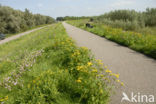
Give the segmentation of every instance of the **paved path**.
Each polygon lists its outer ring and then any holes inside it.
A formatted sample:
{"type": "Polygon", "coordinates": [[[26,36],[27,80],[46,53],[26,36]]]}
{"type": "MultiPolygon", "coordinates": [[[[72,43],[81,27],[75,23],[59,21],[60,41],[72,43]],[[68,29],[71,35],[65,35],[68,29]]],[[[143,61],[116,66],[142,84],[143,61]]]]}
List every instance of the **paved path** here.
{"type": "MultiPolygon", "coordinates": [[[[125,101],[121,103],[122,93],[123,92],[125,92],[128,96],[133,92],[138,95],[139,91],[141,95],[145,94],[149,95],[154,95],[156,100],[156,60],[149,58],[145,56],[126,47],[122,46],[119,45],[106,39],[80,29],[70,25],[64,22],[63,24],[66,29],[66,30],[70,37],[71,37],[76,41],[79,46],[85,46],[89,48],[93,53],[97,59],[101,59],[104,63],[104,64],[108,66],[110,70],[115,73],[119,73],[120,75],[120,80],[121,80],[125,83],[125,87],[117,90],[117,94],[116,95],[112,95],[111,100],[111,104],[132,104],[125,101]]],[[[136,103],[139,104],[141,103],[136,103]]],[[[148,103],[151,104],[153,103],[148,103]]]]}
{"type": "MultiPolygon", "coordinates": [[[[47,26],[42,26],[44,27],[41,27],[28,31],[15,35],[7,38],[3,40],[0,40],[0,44],[2,44],[10,41],[18,38],[24,35],[28,34],[37,30],[39,30],[47,26]]],[[[49,25],[48,24],[48,26],[49,26],[49,25]]]]}

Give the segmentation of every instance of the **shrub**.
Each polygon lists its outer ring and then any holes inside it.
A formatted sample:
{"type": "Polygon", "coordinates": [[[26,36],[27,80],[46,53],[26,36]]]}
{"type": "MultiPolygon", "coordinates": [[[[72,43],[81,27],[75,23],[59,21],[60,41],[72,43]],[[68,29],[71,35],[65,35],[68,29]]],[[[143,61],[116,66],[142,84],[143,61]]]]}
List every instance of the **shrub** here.
{"type": "Polygon", "coordinates": [[[39,14],[33,14],[27,9],[25,9],[25,12],[19,11],[20,10],[15,10],[11,8],[6,6],[2,6],[0,5],[0,32],[3,33],[15,33],[26,30],[30,28],[38,25],[47,24],[54,23],[55,21],[54,19],[48,16],[44,16],[39,14]]]}

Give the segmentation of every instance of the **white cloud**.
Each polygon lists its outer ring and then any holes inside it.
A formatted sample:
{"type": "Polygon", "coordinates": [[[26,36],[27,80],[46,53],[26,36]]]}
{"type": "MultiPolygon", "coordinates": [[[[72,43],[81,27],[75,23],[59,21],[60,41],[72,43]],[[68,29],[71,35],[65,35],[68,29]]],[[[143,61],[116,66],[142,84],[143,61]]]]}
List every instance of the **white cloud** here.
{"type": "Polygon", "coordinates": [[[116,0],[118,1],[112,4],[111,3],[111,7],[115,7],[124,6],[128,6],[134,4],[134,1],[132,0],[116,0]]]}

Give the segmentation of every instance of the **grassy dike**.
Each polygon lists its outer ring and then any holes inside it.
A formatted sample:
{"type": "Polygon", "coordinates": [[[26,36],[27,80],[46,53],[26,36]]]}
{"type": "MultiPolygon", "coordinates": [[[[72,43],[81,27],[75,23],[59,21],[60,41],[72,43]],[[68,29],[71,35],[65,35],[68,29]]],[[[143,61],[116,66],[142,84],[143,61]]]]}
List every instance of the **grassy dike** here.
{"type": "Polygon", "coordinates": [[[98,35],[106,38],[112,41],[117,42],[117,43],[128,47],[139,52],[144,53],[144,54],[154,58],[155,60],[156,58],[156,35],[147,34],[143,34],[130,31],[123,31],[122,29],[114,28],[110,27],[100,23],[90,23],[95,27],[93,28],[88,28],[84,25],[89,21],[84,19],[80,20],[72,20],[67,22],[72,25],[73,25],[88,31],[98,35]]]}
{"type": "Polygon", "coordinates": [[[17,35],[24,32],[30,31],[36,28],[40,28],[41,27],[51,25],[49,24],[42,24],[44,25],[40,25],[32,27],[26,30],[21,31],[16,33],[10,34],[6,34],[6,38],[16,35],[17,35]]]}
{"type": "Polygon", "coordinates": [[[15,40],[0,46],[0,103],[9,104],[107,104],[110,99],[110,94],[113,88],[124,84],[119,80],[119,75],[112,73],[105,65],[105,69],[103,69],[103,66],[100,60],[95,60],[93,56],[89,50],[84,47],[77,47],[71,38],[68,37],[66,32],[63,26],[59,23],[52,26],[46,27],[40,30],[34,32],[15,40]]]}

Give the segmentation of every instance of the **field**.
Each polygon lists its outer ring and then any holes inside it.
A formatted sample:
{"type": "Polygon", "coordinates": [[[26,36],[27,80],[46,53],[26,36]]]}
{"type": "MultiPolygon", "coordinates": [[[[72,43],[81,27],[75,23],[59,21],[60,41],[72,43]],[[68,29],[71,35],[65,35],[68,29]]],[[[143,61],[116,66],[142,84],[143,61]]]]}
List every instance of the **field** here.
{"type": "Polygon", "coordinates": [[[112,41],[118,42],[117,43],[128,47],[139,52],[144,53],[144,54],[154,58],[156,58],[156,35],[147,34],[143,34],[131,31],[125,31],[121,29],[117,28],[113,28],[109,26],[99,23],[96,23],[92,22],[89,24],[93,25],[93,28],[87,28],[85,25],[85,24],[90,21],[86,19],[79,19],[81,20],[76,20],[66,21],[69,23],[73,25],[88,31],[98,35],[106,38],[112,41]]]}
{"type": "Polygon", "coordinates": [[[72,39],[68,37],[66,32],[61,23],[57,24],[53,24],[53,26],[46,27],[40,30],[34,32],[30,34],[10,42],[6,44],[0,45],[0,103],[11,104],[54,104],[74,104],[78,103],[83,104],[107,104],[110,99],[110,94],[113,90],[113,89],[124,85],[119,79],[119,75],[111,72],[106,66],[104,66],[100,60],[96,60],[91,53],[86,47],[77,47],[72,39]]]}

